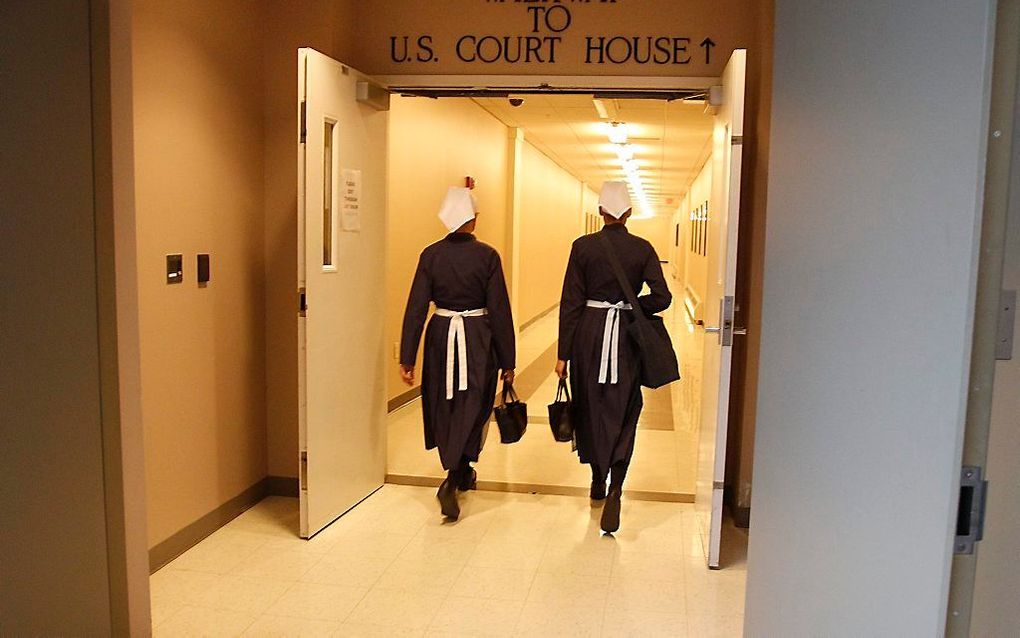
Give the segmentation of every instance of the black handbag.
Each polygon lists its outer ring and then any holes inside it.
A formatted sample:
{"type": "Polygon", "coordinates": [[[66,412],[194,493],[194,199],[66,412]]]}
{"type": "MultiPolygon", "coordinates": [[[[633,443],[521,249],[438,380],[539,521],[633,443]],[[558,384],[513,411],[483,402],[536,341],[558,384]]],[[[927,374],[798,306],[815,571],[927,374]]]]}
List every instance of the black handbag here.
{"type": "Polygon", "coordinates": [[[677,358],[669,334],[661,317],[654,315],[647,317],[641,308],[637,297],[630,283],[627,279],[614,247],[605,233],[599,233],[609,261],[629,304],[633,307],[634,319],[628,327],[627,332],[638,351],[641,363],[640,382],[642,386],[655,389],[681,379],[677,358]]]}
{"type": "Polygon", "coordinates": [[[558,442],[572,442],[574,438],[574,425],[572,421],[571,407],[572,407],[570,395],[566,380],[561,378],[559,384],[555,400],[548,408],[550,424],[554,439],[558,442]]]}
{"type": "Polygon", "coordinates": [[[510,444],[518,442],[523,436],[527,428],[527,405],[520,401],[514,389],[512,384],[504,382],[502,391],[501,404],[494,409],[495,416],[500,433],[501,443],[510,444]]]}

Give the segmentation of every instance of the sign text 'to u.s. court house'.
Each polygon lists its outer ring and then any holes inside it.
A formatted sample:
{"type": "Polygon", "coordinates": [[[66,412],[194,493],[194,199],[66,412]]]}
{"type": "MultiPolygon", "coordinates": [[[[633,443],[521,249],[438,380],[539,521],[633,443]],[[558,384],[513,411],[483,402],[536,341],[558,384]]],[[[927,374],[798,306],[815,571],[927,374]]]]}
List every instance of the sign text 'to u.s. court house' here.
{"type": "Polygon", "coordinates": [[[360,15],[361,51],[371,72],[385,74],[493,74],[718,76],[733,49],[748,46],[753,32],[754,1],[740,0],[449,0],[378,0],[360,15]]]}

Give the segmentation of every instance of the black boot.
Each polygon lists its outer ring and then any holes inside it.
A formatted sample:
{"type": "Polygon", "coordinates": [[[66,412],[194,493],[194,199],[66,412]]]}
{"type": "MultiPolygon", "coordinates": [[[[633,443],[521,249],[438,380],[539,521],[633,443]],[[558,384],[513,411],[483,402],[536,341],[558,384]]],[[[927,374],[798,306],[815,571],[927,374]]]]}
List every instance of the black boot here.
{"type": "Polygon", "coordinates": [[[457,489],[458,479],[457,472],[452,470],[448,473],[448,477],[442,482],[437,493],[437,498],[440,502],[442,515],[452,520],[459,519],[460,509],[457,499],[457,489]]]}
{"type": "Polygon", "coordinates": [[[621,490],[611,485],[603,509],[600,524],[602,531],[610,534],[616,532],[620,526],[621,496],[621,490]]]}
{"type": "Polygon", "coordinates": [[[594,464],[592,467],[592,479],[590,491],[590,498],[594,501],[603,501],[606,497],[606,477],[594,464]]]}
{"type": "Polygon", "coordinates": [[[611,469],[611,482],[601,519],[601,529],[607,533],[615,533],[620,528],[621,495],[629,464],[626,460],[613,465],[611,469]]]}
{"type": "Polygon", "coordinates": [[[477,489],[477,472],[469,465],[465,465],[460,471],[460,475],[458,481],[458,490],[464,492],[477,489]]]}

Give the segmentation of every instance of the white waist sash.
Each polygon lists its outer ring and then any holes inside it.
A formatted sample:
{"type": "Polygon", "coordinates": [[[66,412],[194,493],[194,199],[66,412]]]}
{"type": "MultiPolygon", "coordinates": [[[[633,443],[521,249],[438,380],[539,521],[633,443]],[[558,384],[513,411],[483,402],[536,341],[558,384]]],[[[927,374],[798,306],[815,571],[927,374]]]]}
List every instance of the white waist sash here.
{"type": "Polygon", "coordinates": [[[452,400],[454,395],[454,382],[453,373],[455,356],[453,352],[457,351],[459,374],[459,384],[457,390],[462,391],[467,390],[468,382],[466,343],[466,337],[464,317],[480,317],[488,314],[487,309],[478,309],[457,312],[437,307],[435,314],[441,317],[447,317],[451,319],[448,331],[447,346],[446,379],[446,400],[452,400]]]}
{"type": "Polygon", "coordinates": [[[621,310],[633,310],[632,305],[626,302],[612,303],[602,301],[588,300],[586,305],[591,308],[607,310],[604,332],[599,373],[599,383],[604,384],[608,381],[612,384],[616,384],[618,380],[619,350],[619,314],[621,310]]]}

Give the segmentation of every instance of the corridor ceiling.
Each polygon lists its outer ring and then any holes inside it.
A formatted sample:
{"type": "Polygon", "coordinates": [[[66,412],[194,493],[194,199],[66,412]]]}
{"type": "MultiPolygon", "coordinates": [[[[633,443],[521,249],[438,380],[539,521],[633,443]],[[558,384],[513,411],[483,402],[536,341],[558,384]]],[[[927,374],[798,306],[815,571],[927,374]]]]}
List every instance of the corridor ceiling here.
{"type": "Polygon", "coordinates": [[[506,97],[480,97],[473,100],[506,125],[523,129],[525,139],[576,177],[598,191],[602,181],[627,179],[615,145],[608,140],[607,130],[611,121],[626,122],[629,137],[649,201],[655,215],[671,215],[711,152],[713,122],[702,101],[638,99],[607,99],[601,101],[607,116],[602,118],[591,95],[540,94],[521,96],[525,102],[520,106],[512,106],[506,97]]]}

